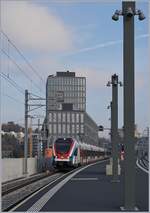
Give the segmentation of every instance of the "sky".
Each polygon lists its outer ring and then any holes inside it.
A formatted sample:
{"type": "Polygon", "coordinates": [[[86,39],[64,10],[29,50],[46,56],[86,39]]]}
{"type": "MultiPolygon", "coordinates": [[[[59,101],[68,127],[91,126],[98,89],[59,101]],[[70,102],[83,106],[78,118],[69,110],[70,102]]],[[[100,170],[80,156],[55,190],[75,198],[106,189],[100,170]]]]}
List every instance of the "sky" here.
{"type": "MultiPolygon", "coordinates": [[[[77,76],[85,76],[87,79],[87,103],[86,108],[91,117],[95,120],[98,125],[102,125],[107,128],[110,127],[110,112],[107,108],[111,100],[111,88],[105,86],[114,73],[118,74],[120,81],[123,81],[123,19],[121,16],[116,23],[111,18],[116,9],[122,9],[122,1],[84,1],[52,0],[32,0],[28,1],[20,0],[17,1],[1,0],[1,30],[8,36],[10,43],[6,38],[5,34],[1,34],[1,70],[3,73],[3,77],[1,81],[2,108],[1,112],[2,122],[13,121],[23,124],[24,120],[24,94],[18,90],[7,81],[11,79],[18,84],[21,91],[27,89],[31,92],[41,97],[45,97],[46,80],[48,75],[54,74],[58,71],[75,71],[77,76]],[[18,53],[12,44],[19,49],[32,66],[32,69],[18,53]]],[[[148,113],[149,109],[148,101],[149,97],[149,76],[148,45],[149,36],[148,25],[149,18],[148,9],[148,1],[137,1],[136,8],[142,10],[147,18],[143,21],[139,21],[135,16],[135,121],[141,132],[149,123],[149,117],[148,113]]],[[[123,88],[119,86],[119,128],[123,127],[123,88]]],[[[45,116],[44,107],[39,110],[31,113],[45,116]]]]}

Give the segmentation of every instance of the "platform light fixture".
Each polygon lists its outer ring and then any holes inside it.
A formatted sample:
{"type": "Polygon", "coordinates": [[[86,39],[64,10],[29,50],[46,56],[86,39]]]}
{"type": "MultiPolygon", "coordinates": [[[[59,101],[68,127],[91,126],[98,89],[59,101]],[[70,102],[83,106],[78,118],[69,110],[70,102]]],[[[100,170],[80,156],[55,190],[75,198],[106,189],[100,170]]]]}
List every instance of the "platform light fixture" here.
{"type": "Polygon", "coordinates": [[[140,10],[133,11],[131,7],[128,7],[125,14],[124,12],[123,14],[122,10],[116,10],[112,17],[112,18],[114,21],[118,21],[119,20],[119,16],[121,16],[125,15],[130,18],[135,15],[138,15],[138,19],[141,21],[145,19],[145,17],[144,13],[140,10]]]}
{"type": "Polygon", "coordinates": [[[145,17],[144,13],[140,10],[137,11],[139,20],[141,21],[145,19],[145,17]]]}
{"type": "Polygon", "coordinates": [[[119,83],[120,87],[123,87],[123,83],[121,81],[117,82],[119,83]]]}
{"type": "MultiPolygon", "coordinates": [[[[134,79],[134,25],[134,16],[138,14],[138,19],[141,21],[145,19],[145,16],[141,10],[136,10],[135,6],[135,1],[132,0],[128,1],[123,0],[122,3],[122,11],[120,11],[119,14],[117,9],[112,17],[113,21],[117,21],[119,20],[119,16],[122,15],[123,17],[123,54],[123,61],[124,87],[124,140],[125,146],[126,144],[125,151],[126,155],[124,165],[125,163],[125,168],[124,201],[124,206],[120,208],[122,209],[120,210],[127,211],[134,211],[139,209],[136,207],[135,190],[135,164],[136,160],[135,157],[134,143],[135,139],[134,134],[135,112],[135,106],[134,79]],[[127,97],[130,92],[130,98],[127,97]]],[[[121,83],[120,86],[122,85],[121,83]]]]}
{"type": "Polygon", "coordinates": [[[112,18],[114,21],[118,21],[119,19],[119,15],[122,15],[122,11],[120,10],[116,10],[112,17],[112,18]]]}
{"type": "Polygon", "coordinates": [[[109,80],[106,86],[109,87],[111,86],[111,82],[109,80]]]}

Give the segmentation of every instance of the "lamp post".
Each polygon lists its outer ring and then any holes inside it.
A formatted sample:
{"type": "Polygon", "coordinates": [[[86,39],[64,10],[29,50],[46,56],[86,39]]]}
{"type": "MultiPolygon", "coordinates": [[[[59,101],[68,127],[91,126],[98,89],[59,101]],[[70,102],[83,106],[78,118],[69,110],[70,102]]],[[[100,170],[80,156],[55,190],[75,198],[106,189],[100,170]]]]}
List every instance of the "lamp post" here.
{"type": "Polygon", "coordinates": [[[112,113],[112,102],[111,100],[110,105],[106,106],[108,107],[106,108],[111,110],[110,117],[109,119],[111,123],[110,132],[110,139],[112,144],[112,121],[111,117],[112,113]]]}
{"type": "Polygon", "coordinates": [[[111,111],[111,132],[112,150],[112,161],[113,159],[112,168],[113,177],[112,181],[114,182],[118,182],[119,181],[118,178],[118,83],[121,87],[122,85],[122,83],[120,82],[118,82],[118,77],[115,73],[114,75],[112,75],[111,79],[112,80],[107,83],[107,86],[111,86],[112,83],[112,94],[111,111]]]}
{"type": "Polygon", "coordinates": [[[25,130],[24,145],[24,164],[23,171],[24,175],[27,175],[28,171],[27,165],[28,153],[28,107],[29,107],[28,103],[29,95],[28,90],[25,90],[25,130]]]}
{"type": "Polygon", "coordinates": [[[112,18],[116,22],[121,14],[123,17],[123,37],[124,35],[123,42],[123,59],[124,81],[124,133],[125,155],[125,171],[124,200],[124,207],[121,207],[122,210],[133,211],[138,209],[135,205],[135,152],[134,148],[135,144],[134,132],[135,122],[135,114],[134,91],[134,15],[138,15],[139,20],[142,20],[146,18],[141,10],[136,10],[135,7],[135,2],[133,1],[123,1],[122,4],[122,11],[120,10],[119,12],[117,9],[112,18]]]}
{"type": "Polygon", "coordinates": [[[109,132],[110,136],[111,145],[112,147],[112,118],[111,120],[112,112],[112,102],[111,100],[110,105],[106,106],[108,107],[106,108],[111,110],[109,121],[110,120],[111,123],[110,126],[111,124],[110,129],[110,134],[109,132]]]}

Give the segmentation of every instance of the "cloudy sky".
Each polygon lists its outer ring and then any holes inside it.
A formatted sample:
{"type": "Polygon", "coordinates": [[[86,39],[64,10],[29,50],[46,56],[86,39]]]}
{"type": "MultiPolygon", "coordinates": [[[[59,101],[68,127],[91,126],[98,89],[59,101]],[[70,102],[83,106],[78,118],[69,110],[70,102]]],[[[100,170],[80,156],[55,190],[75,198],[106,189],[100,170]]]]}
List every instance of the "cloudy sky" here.
{"type": "MultiPolygon", "coordinates": [[[[122,16],[117,23],[111,20],[111,16],[116,9],[122,9],[121,1],[73,1],[64,0],[60,1],[48,0],[17,1],[1,0],[1,23],[3,32],[8,36],[10,43],[4,34],[1,34],[1,56],[3,77],[1,82],[2,92],[2,122],[13,120],[13,121],[23,123],[24,113],[24,95],[8,82],[10,80],[15,82],[21,91],[27,89],[31,92],[42,97],[45,97],[45,84],[47,76],[56,73],[56,71],[75,71],[77,76],[87,76],[87,111],[96,122],[106,127],[110,127],[110,111],[106,109],[111,100],[111,88],[106,88],[106,83],[114,73],[118,74],[121,81],[123,80],[123,57],[122,53],[123,23],[122,16]],[[14,46],[16,46],[30,63],[32,67],[28,65],[18,53],[14,46]]],[[[148,1],[137,1],[136,8],[140,9],[144,12],[146,19],[140,22],[135,16],[135,81],[136,95],[135,99],[136,103],[136,122],[140,129],[144,129],[149,123],[148,108],[149,89],[148,66],[148,41],[149,37],[148,26],[148,1]]],[[[123,88],[119,88],[119,127],[123,126],[123,95],[123,88]]],[[[44,109],[37,113],[44,115],[44,109]]]]}

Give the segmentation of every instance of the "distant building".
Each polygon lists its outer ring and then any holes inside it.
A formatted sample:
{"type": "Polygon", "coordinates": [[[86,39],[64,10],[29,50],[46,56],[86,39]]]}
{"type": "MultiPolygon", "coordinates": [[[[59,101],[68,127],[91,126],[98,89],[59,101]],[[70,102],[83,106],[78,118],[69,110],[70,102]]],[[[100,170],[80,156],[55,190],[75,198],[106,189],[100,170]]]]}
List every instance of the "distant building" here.
{"type": "Polygon", "coordinates": [[[14,136],[14,137],[19,139],[20,137],[20,139],[24,138],[24,133],[22,132],[18,132],[12,131],[8,132],[4,131],[1,130],[1,134],[3,135],[7,135],[14,136]]]}
{"type": "Polygon", "coordinates": [[[86,77],[76,77],[74,72],[56,72],[56,76],[52,75],[48,76],[46,88],[46,123],[48,131],[48,142],[46,146],[51,145],[56,138],[61,137],[73,137],[87,143],[97,145],[98,143],[98,127],[97,125],[86,112],[86,77]]]}
{"type": "Polygon", "coordinates": [[[32,133],[32,155],[33,157],[37,156],[41,156],[42,154],[42,141],[40,139],[42,138],[40,138],[38,133],[32,133]]]}
{"type": "Polygon", "coordinates": [[[18,140],[20,144],[23,144],[24,142],[24,133],[22,132],[18,132],[17,135],[18,140]]]}
{"type": "Polygon", "coordinates": [[[36,134],[32,133],[32,156],[34,157],[38,155],[38,145],[39,141],[38,138],[38,134],[36,134]]]}
{"type": "Polygon", "coordinates": [[[2,150],[2,158],[13,158],[14,157],[13,153],[12,149],[11,151],[12,147],[8,147],[11,148],[7,150],[2,150]]]}

